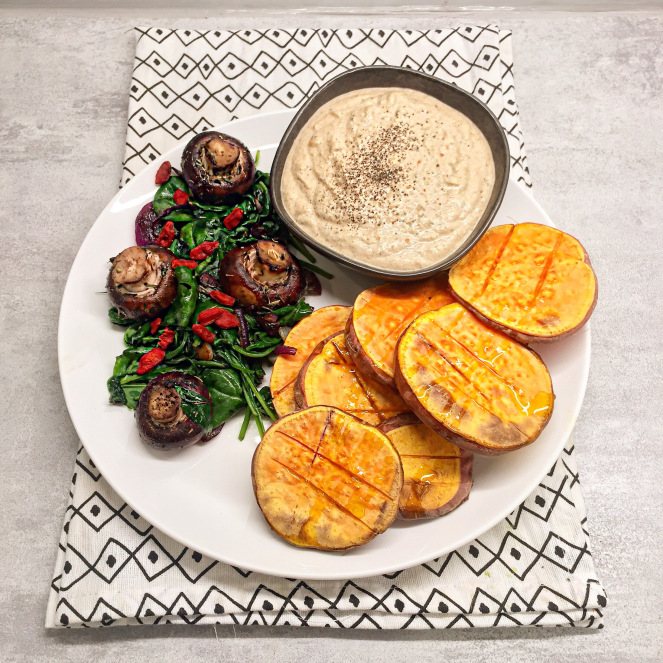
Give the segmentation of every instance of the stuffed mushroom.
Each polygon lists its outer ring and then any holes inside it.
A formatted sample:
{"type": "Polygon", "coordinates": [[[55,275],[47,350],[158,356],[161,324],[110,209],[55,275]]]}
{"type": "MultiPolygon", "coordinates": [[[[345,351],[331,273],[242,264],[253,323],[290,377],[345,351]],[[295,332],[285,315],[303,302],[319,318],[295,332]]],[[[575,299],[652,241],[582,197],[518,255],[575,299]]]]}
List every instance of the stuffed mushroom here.
{"type": "Polygon", "coordinates": [[[140,436],[148,445],[160,449],[181,449],[213,437],[212,422],[213,405],[208,390],[200,379],[185,373],[173,371],[159,375],[151,380],[140,395],[135,413],[140,436]]]}
{"type": "Polygon", "coordinates": [[[219,283],[224,291],[246,306],[270,307],[276,305],[287,305],[295,303],[302,296],[305,283],[301,269],[286,247],[273,241],[261,240],[251,245],[235,248],[228,252],[221,262],[219,270],[219,283]]]}
{"type": "Polygon", "coordinates": [[[199,134],[191,139],[183,151],[182,160],[182,173],[191,191],[197,199],[208,204],[216,204],[230,200],[235,196],[243,194],[248,191],[255,179],[255,163],[247,147],[238,140],[225,134],[213,131],[209,131],[199,134]]]}
{"type": "Polygon", "coordinates": [[[177,293],[177,281],[172,268],[174,254],[167,249],[153,245],[143,247],[135,246],[126,249],[112,259],[112,263],[107,280],[107,290],[112,304],[129,318],[139,321],[150,320],[164,312],[173,301],[177,293]]]}

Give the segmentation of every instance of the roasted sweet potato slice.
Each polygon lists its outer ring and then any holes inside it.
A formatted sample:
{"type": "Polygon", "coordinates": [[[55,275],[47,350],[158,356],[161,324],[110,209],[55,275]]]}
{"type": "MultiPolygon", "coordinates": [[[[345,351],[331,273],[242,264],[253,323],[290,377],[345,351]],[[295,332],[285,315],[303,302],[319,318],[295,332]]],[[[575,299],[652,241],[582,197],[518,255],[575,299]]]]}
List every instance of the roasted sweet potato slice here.
{"type": "Polygon", "coordinates": [[[467,500],[473,483],[473,455],[455,445],[424,424],[412,412],[392,418],[383,423],[377,428],[387,435],[400,455],[404,473],[404,481],[399,500],[399,517],[409,519],[433,518],[445,515],[467,500]]]}
{"type": "Polygon", "coordinates": [[[472,250],[452,267],[449,276],[449,283],[457,299],[492,325],[524,343],[553,341],[580,329],[589,318],[597,301],[597,281],[585,250],[575,238],[559,230],[539,224],[521,223],[490,228],[472,250]]]}
{"type": "Polygon", "coordinates": [[[295,325],[286,337],[285,344],[297,349],[296,355],[279,355],[274,364],[270,382],[270,388],[276,413],[281,417],[296,410],[294,391],[294,383],[302,366],[318,343],[332,334],[343,330],[351,311],[350,307],[337,305],[333,305],[318,309],[295,325]]]}
{"type": "Polygon", "coordinates": [[[318,405],[327,405],[336,407],[372,425],[376,425],[389,418],[409,410],[408,406],[395,391],[363,375],[357,368],[348,352],[344,333],[340,332],[331,336],[316,347],[302,368],[295,384],[295,397],[298,408],[303,408],[318,405]]]}
{"type": "Polygon", "coordinates": [[[453,304],[419,316],[402,335],[397,346],[396,383],[401,394],[414,413],[426,424],[464,449],[481,455],[496,455],[522,447],[533,442],[546,425],[552,413],[554,397],[549,373],[544,363],[536,353],[484,323],[460,304],[453,304]]]}
{"type": "Polygon", "coordinates": [[[330,407],[316,407],[296,412],[279,420],[268,429],[254,454],[252,466],[253,487],[258,504],[271,528],[294,545],[325,550],[341,550],[365,544],[386,529],[394,520],[398,511],[398,499],[403,483],[403,473],[400,458],[388,438],[374,427],[366,425],[354,417],[330,407]]]}
{"type": "Polygon", "coordinates": [[[395,389],[394,374],[394,352],[399,336],[415,317],[427,311],[440,308],[455,301],[449,290],[446,277],[435,277],[423,281],[411,283],[387,283],[364,291],[356,298],[352,314],[348,320],[346,330],[346,340],[349,353],[363,374],[395,389]]]}

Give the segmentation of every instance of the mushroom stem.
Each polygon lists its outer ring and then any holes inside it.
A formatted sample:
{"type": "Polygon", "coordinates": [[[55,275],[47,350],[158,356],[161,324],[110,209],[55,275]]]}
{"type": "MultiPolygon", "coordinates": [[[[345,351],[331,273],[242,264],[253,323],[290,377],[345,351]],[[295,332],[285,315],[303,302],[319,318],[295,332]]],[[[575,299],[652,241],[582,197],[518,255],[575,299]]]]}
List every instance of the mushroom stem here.
{"type": "Polygon", "coordinates": [[[173,422],[178,416],[181,411],[181,398],[175,389],[171,387],[161,386],[150,393],[147,408],[148,415],[156,422],[163,424],[167,424],[173,422]]]}
{"type": "Polygon", "coordinates": [[[134,246],[124,250],[113,260],[112,277],[119,289],[136,297],[145,297],[153,293],[158,286],[162,276],[160,268],[161,262],[159,255],[145,248],[134,246]]]}
{"type": "Polygon", "coordinates": [[[149,269],[147,252],[142,247],[134,246],[126,249],[116,256],[113,262],[113,280],[118,284],[134,284],[140,281],[145,275],[149,269]]]}
{"type": "Polygon", "coordinates": [[[207,143],[203,152],[212,166],[212,170],[222,170],[227,168],[237,161],[240,153],[239,147],[231,143],[220,138],[214,138],[207,143]]]}
{"type": "MultiPolygon", "coordinates": [[[[260,284],[267,286],[272,286],[280,283],[287,279],[287,264],[285,258],[285,249],[279,245],[272,242],[262,241],[257,243],[255,247],[250,247],[249,251],[245,254],[245,266],[247,271],[253,280],[260,284]],[[261,251],[257,244],[269,245],[273,245],[283,250],[279,252],[273,248],[268,248],[263,246],[261,251]],[[273,254],[275,263],[270,263],[270,254],[273,254]]],[[[292,261],[288,253],[290,265],[292,261]]]]}

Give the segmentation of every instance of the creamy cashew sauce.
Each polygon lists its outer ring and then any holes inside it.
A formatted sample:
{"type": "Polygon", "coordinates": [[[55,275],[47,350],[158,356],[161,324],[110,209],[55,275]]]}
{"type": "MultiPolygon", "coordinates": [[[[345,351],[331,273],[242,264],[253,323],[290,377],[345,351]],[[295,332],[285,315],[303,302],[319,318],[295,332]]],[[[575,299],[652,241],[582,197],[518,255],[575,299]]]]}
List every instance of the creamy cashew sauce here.
{"type": "Polygon", "coordinates": [[[306,124],[295,140],[286,160],[281,184],[283,201],[288,212],[303,231],[327,247],[368,266],[404,272],[425,268],[441,261],[463,243],[483,214],[494,186],[495,172],[491,151],[486,138],[466,116],[429,95],[405,88],[369,88],[340,95],[320,108],[306,124]]]}

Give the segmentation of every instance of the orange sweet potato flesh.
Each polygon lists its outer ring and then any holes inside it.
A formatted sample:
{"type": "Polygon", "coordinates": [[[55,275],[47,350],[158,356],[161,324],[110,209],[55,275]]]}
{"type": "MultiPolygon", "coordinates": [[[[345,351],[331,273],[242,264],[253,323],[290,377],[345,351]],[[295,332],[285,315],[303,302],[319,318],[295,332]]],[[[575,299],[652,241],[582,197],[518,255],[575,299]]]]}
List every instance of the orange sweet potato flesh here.
{"type": "Polygon", "coordinates": [[[455,509],[468,498],[473,482],[473,455],[455,445],[424,424],[411,412],[389,420],[380,425],[379,429],[387,435],[400,455],[404,473],[404,481],[399,500],[399,517],[409,519],[433,518],[445,515],[455,509]]]}
{"type": "Polygon", "coordinates": [[[440,308],[455,301],[449,290],[446,277],[436,277],[413,283],[387,283],[364,291],[356,298],[352,314],[348,320],[346,330],[347,347],[353,359],[363,374],[395,389],[394,374],[394,352],[399,336],[416,316],[427,311],[440,308]]]}
{"type": "Polygon", "coordinates": [[[270,388],[276,412],[280,418],[297,410],[294,393],[294,383],[302,366],[318,343],[332,334],[343,330],[351,311],[350,307],[337,305],[333,305],[318,309],[295,325],[286,338],[285,344],[297,349],[296,355],[279,355],[274,364],[270,381],[270,388]]]}
{"type": "Polygon", "coordinates": [[[554,396],[549,372],[540,357],[533,351],[484,323],[460,304],[454,304],[419,316],[402,335],[397,346],[397,362],[396,383],[401,394],[414,413],[426,424],[464,449],[481,455],[496,455],[520,448],[534,441],[546,425],[552,413],[554,396]]]}
{"type": "Polygon", "coordinates": [[[329,405],[355,416],[368,424],[377,425],[389,418],[408,411],[408,407],[397,392],[363,375],[357,368],[348,351],[344,333],[340,332],[331,336],[318,345],[302,368],[295,384],[295,395],[297,406],[303,408],[318,405],[329,405]]]}
{"type": "Polygon", "coordinates": [[[254,454],[252,465],[253,486],[258,504],[270,527],[289,542],[298,546],[327,550],[341,550],[365,544],[386,529],[394,520],[398,512],[398,501],[403,482],[403,473],[399,455],[389,440],[382,432],[335,408],[315,407],[291,414],[279,420],[268,429],[254,454]]]}
{"type": "Polygon", "coordinates": [[[575,238],[559,230],[539,224],[524,223],[490,228],[472,250],[452,267],[449,276],[450,287],[458,300],[491,324],[524,343],[553,341],[580,329],[589,318],[596,304],[598,291],[596,278],[584,248],[575,238]]]}

